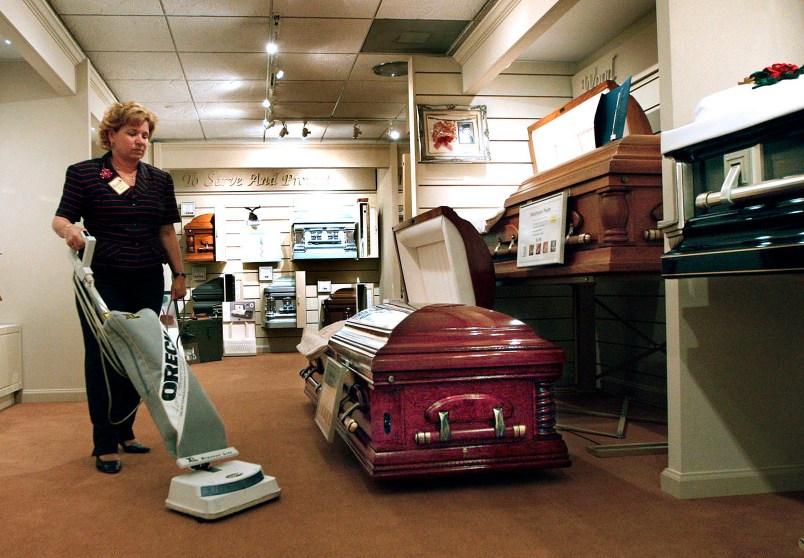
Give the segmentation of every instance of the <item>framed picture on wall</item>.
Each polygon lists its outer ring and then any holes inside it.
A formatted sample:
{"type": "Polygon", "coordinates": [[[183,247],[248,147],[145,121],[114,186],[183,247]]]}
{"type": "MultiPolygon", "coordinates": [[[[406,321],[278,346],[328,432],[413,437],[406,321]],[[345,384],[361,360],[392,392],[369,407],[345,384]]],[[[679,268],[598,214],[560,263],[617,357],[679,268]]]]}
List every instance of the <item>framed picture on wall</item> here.
{"type": "Polygon", "coordinates": [[[488,134],[485,105],[466,106],[446,105],[417,105],[421,162],[480,162],[489,161],[488,134]]]}
{"type": "Polygon", "coordinates": [[[185,216],[195,216],[195,202],[180,202],[180,215],[184,217],[185,216]]]}

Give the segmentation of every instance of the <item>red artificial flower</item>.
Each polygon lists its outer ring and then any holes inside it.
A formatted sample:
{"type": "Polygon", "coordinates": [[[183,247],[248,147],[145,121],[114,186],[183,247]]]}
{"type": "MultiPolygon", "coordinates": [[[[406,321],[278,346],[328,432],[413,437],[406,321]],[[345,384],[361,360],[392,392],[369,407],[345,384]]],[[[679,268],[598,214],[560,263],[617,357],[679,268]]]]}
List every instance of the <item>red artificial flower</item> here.
{"type": "Polygon", "coordinates": [[[777,63],[763,69],[770,74],[770,77],[777,78],[781,78],[783,74],[796,72],[798,70],[798,66],[796,65],[784,63],[777,63]]]}
{"type": "Polygon", "coordinates": [[[100,176],[102,179],[107,180],[112,177],[112,173],[108,168],[104,167],[103,167],[100,172],[100,176]]]}

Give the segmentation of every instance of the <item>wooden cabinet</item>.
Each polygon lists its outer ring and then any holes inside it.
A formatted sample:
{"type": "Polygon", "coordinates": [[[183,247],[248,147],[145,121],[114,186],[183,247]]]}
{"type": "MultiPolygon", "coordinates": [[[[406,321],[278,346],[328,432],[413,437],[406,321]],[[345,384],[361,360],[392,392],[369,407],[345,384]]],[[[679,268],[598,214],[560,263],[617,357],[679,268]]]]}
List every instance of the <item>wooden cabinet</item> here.
{"type": "Polygon", "coordinates": [[[21,332],[20,326],[11,324],[0,324],[0,409],[4,409],[16,402],[17,393],[22,389],[22,355],[21,332]]]}

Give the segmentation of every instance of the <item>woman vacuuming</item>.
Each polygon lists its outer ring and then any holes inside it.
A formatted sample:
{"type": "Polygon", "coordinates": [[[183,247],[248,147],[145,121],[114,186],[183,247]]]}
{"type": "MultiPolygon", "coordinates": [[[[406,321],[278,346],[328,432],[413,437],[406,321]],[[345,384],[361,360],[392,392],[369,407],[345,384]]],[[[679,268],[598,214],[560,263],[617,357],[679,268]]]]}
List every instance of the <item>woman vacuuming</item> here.
{"type": "MultiPolygon", "coordinates": [[[[159,315],[165,290],[163,264],[167,262],[172,272],[171,298],[176,301],[185,297],[186,289],[181,253],[174,226],[180,220],[171,175],[142,161],[157,124],[157,116],[136,102],[115,103],[108,109],[98,130],[99,145],[108,152],[102,157],[77,163],[68,167],[62,196],[52,224],[53,231],[74,251],[85,247],[81,232],[87,229],[97,240],[92,266],[96,288],[110,309],[129,312],[150,308],[159,315]]],[[[133,425],[140,397],[128,378],[115,373],[105,362],[93,333],[79,307],[85,350],[85,378],[90,418],[93,426],[93,453],[97,470],[106,473],[118,473],[121,467],[118,445],[127,453],[147,453],[151,449],[136,440],[133,425]]]]}

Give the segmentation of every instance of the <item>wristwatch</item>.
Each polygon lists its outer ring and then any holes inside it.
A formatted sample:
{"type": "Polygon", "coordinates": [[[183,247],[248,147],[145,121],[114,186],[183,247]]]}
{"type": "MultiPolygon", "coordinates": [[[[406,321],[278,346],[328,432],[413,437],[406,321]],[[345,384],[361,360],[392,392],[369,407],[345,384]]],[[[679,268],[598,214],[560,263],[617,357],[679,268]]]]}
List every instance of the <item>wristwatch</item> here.
{"type": "Polygon", "coordinates": [[[183,272],[173,272],[173,277],[174,279],[181,276],[182,277],[187,277],[187,274],[183,272]]]}

